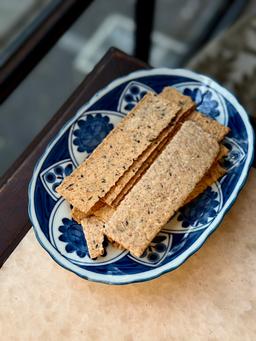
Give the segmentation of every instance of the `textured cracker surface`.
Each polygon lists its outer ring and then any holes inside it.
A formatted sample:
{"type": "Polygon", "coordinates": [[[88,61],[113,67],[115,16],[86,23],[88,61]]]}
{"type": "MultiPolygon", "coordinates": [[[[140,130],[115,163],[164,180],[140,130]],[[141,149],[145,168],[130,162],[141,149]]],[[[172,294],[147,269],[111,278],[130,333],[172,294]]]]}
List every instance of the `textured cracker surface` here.
{"type": "MultiPolygon", "coordinates": [[[[170,87],[166,87],[158,96],[158,97],[168,101],[175,105],[180,106],[181,110],[167,128],[164,129],[159,136],[147,149],[137,160],[135,160],[131,166],[110,190],[103,199],[108,205],[112,205],[119,195],[121,199],[129,191],[136,182],[143,172],[147,169],[157,156],[159,152],[168,141],[168,137],[171,137],[172,133],[177,127],[177,123],[185,119],[192,112],[195,107],[195,105],[191,98],[183,95],[175,89],[170,87]]],[[[119,204],[120,200],[117,200],[114,205],[114,207],[119,204]]]]}
{"type": "Polygon", "coordinates": [[[103,240],[104,242],[104,232],[103,234],[104,228],[103,223],[97,218],[93,216],[89,217],[87,217],[81,220],[81,224],[83,228],[85,235],[86,240],[89,253],[91,258],[96,258],[100,256],[104,253],[103,240]]]}
{"type": "MultiPolygon", "coordinates": [[[[100,219],[101,221],[105,222],[110,219],[110,218],[113,214],[115,210],[111,207],[107,205],[103,205],[102,207],[97,210],[93,211],[92,215],[90,216],[94,216],[100,219]]],[[[73,208],[71,214],[72,217],[76,222],[80,224],[82,219],[83,219],[89,216],[85,213],[79,210],[80,209],[73,208]]]]}
{"type": "Polygon", "coordinates": [[[56,190],[75,207],[84,212],[87,213],[99,199],[103,197],[133,163],[159,135],[162,130],[174,119],[179,110],[179,106],[149,93],[140,102],[118,125],[103,141],[94,151],[70,176],[66,177],[62,183],[56,190]]]}
{"type": "Polygon", "coordinates": [[[174,88],[172,87],[165,87],[159,96],[167,100],[172,103],[173,102],[174,102],[181,106],[184,111],[187,111],[191,109],[191,104],[195,105],[191,98],[192,97],[186,96],[184,95],[174,88]]]}
{"type": "Polygon", "coordinates": [[[217,155],[219,150],[219,146],[216,140],[190,120],[183,124],[181,128],[154,163],[151,166],[138,183],[132,189],[121,203],[107,224],[106,223],[105,234],[110,238],[129,250],[134,256],[140,256],[162,227],[178,209],[182,206],[186,199],[206,172],[211,166],[217,155]]]}
{"type": "Polygon", "coordinates": [[[212,185],[221,177],[226,173],[226,170],[217,162],[216,162],[205,175],[202,180],[198,183],[193,191],[188,197],[186,200],[185,204],[187,204],[193,200],[205,191],[208,187],[212,185]]]}
{"type": "MultiPolygon", "coordinates": [[[[196,197],[204,191],[207,187],[211,185],[215,182],[226,173],[225,169],[223,167],[222,168],[218,162],[214,162],[210,169],[200,182],[196,185],[196,187],[190,195],[192,199],[190,198],[186,203],[190,201],[194,198],[196,197]]],[[[124,198],[125,196],[130,190],[139,180],[144,173],[144,171],[148,168],[145,164],[145,167],[142,166],[140,170],[137,172],[135,177],[133,177],[127,185],[113,203],[116,208],[124,198]]],[[[229,150],[222,144],[220,146],[220,150],[217,157],[217,160],[221,160],[222,158],[228,154],[229,150]]],[[[160,154],[163,149],[164,148],[160,149],[158,155],[160,154]]],[[[151,166],[152,162],[148,161],[151,166]]]]}
{"type": "MultiPolygon", "coordinates": [[[[171,127],[168,127],[165,131],[161,133],[158,140],[158,144],[152,145],[149,147],[148,152],[143,154],[118,181],[114,187],[110,190],[104,198],[104,201],[108,204],[117,207],[124,198],[125,196],[138,181],[163,149],[168,141],[168,133],[170,139],[172,135],[172,131],[177,130],[177,123],[185,119],[193,120],[196,123],[204,130],[212,135],[220,142],[228,133],[230,129],[224,126],[215,120],[196,111],[190,112],[191,108],[193,108],[193,102],[190,97],[183,95],[175,89],[167,86],[160,94],[159,96],[174,103],[181,105],[181,111],[177,116],[171,127]]],[[[223,172],[220,168],[220,175],[219,177],[223,175],[223,172]]],[[[207,186],[203,186],[205,188],[206,190],[207,186]]]]}
{"type": "Polygon", "coordinates": [[[230,130],[231,129],[221,124],[217,121],[199,112],[195,111],[189,116],[189,120],[191,120],[198,124],[202,129],[214,136],[217,140],[219,143],[229,132],[230,130]]]}
{"type": "Polygon", "coordinates": [[[181,125],[178,126],[176,125],[169,135],[158,145],[156,149],[147,159],[141,166],[140,168],[132,178],[126,185],[119,194],[113,202],[112,205],[113,207],[117,207],[127,194],[132,188],[140,179],[142,176],[156,159],[167,145],[170,141],[171,139],[181,126],[181,125]]]}
{"type": "Polygon", "coordinates": [[[78,209],[77,208],[73,208],[71,212],[71,216],[76,222],[80,224],[82,219],[84,219],[86,216],[86,214],[78,209]]]}
{"type": "Polygon", "coordinates": [[[94,215],[102,221],[105,222],[107,222],[111,217],[115,211],[115,209],[107,205],[104,206],[98,210],[94,211],[94,215]]]}
{"type": "MultiPolygon", "coordinates": [[[[218,154],[217,159],[213,164],[208,171],[199,182],[186,200],[185,204],[186,204],[195,199],[199,195],[209,186],[210,186],[226,173],[225,169],[220,165],[218,161],[228,154],[228,149],[224,145],[220,145],[220,150],[218,154]]],[[[108,222],[115,211],[114,209],[106,205],[95,211],[94,214],[100,221],[104,222],[108,222]]],[[[86,218],[86,214],[82,212],[75,208],[72,208],[72,218],[81,224],[81,220],[86,218]]],[[[93,240],[94,239],[95,232],[99,239],[102,240],[101,232],[99,235],[96,224],[96,231],[93,230],[93,223],[91,229],[87,229],[87,238],[93,240]]],[[[93,255],[92,258],[100,256],[98,253],[103,251],[100,249],[94,251],[93,244],[90,248],[93,255]]],[[[84,221],[84,225],[88,223],[92,218],[91,216],[84,221]]],[[[119,248],[123,248],[117,243],[113,242],[114,245],[119,248]]]]}
{"type": "Polygon", "coordinates": [[[217,159],[199,182],[194,189],[190,194],[186,200],[185,204],[187,204],[193,200],[207,189],[207,187],[212,185],[221,177],[226,174],[226,169],[222,167],[219,163],[219,162],[223,157],[227,155],[229,151],[224,145],[220,145],[220,150],[218,154],[217,159]]]}

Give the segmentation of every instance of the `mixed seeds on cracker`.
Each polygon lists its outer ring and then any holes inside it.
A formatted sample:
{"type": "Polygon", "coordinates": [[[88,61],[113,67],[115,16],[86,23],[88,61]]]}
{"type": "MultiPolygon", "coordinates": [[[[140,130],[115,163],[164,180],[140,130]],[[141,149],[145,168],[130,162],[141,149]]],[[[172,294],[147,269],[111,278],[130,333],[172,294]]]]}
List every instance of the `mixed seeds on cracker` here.
{"type": "Polygon", "coordinates": [[[110,133],[88,158],[69,176],[62,183],[56,190],[73,206],[72,213],[73,219],[82,224],[84,230],[90,256],[94,259],[104,254],[104,237],[108,237],[109,241],[115,246],[127,248],[134,256],[140,256],[163,226],[180,207],[197,197],[204,190],[225,174],[225,170],[219,163],[222,157],[228,153],[221,142],[230,129],[196,111],[195,106],[191,98],[183,95],[173,88],[167,86],[160,95],[147,94],[127,116],[110,133]],[[94,172],[95,168],[99,171],[94,172]]]}

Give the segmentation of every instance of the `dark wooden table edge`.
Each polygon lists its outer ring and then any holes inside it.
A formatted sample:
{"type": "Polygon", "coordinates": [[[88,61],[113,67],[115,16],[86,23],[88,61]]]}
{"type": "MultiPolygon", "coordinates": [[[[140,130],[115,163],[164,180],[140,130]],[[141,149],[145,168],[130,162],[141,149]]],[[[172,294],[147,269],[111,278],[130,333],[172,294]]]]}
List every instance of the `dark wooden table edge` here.
{"type": "Polygon", "coordinates": [[[1,267],[31,227],[27,211],[28,203],[28,186],[36,163],[39,158],[51,140],[68,119],[72,117],[81,105],[95,94],[99,90],[115,79],[136,70],[141,69],[149,68],[149,66],[135,58],[130,56],[115,48],[110,48],[108,51],[66,101],[20,156],[7,171],[0,180],[0,267],[1,267]]]}

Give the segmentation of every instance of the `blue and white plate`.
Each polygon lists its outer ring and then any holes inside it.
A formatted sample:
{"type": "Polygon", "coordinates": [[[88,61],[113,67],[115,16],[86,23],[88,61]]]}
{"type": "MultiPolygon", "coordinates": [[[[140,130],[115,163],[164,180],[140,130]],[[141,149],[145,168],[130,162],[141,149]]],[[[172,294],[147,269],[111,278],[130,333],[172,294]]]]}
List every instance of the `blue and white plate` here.
{"type": "Polygon", "coordinates": [[[155,69],[144,71],[137,71],[125,77],[116,80],[94,96],[89,102],[85,104],[63,128],[50,144],[36,165],[29,189],[29,213],[38,241],[58,264],[84,278],[100,282],[115,284],[124,284],[149,280],[178,267],[191,255],[201,247],[207,238],[217,227],[233,203],[245,182],[253,157],[253,131],[245,111],[231,94],[212,80],[208,78],[186,70],[155,69]],[[56,193],[56,187],[89,155],[113,128],[136,104],[149,90],[158,93],[166,86],[173,86],[183,93],[192,97],[197,105],[197,109],[231,128],[231,133],[226,137],[224,142],[231,151],[225,161],[228,172],[221,180],[210,187],[198,198],[178,212],[154,239],[148,248],[140,258],[133,257],[126,251],[107,245],[105,255],[95,260],[91,260],[88,255],[87,245],[81,226],[72,219],[70,214],[71,210],[70,205],[56,193]]]}

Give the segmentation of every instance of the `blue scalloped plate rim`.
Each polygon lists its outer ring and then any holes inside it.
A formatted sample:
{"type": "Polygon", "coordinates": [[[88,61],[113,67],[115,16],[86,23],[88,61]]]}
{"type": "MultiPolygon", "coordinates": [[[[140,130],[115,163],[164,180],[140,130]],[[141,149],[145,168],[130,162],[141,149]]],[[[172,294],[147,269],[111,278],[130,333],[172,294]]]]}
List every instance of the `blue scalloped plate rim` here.
{"type": "Polygon", "coordinates": [[[254,147],[255,137],[254,132],[249,120],[247,113],[234,96],[234,95],[210,78],[186,69],[179,69],[157,68],[159,69],[143,70],[136,71],[126,76],[118,78],[101,90],[96,93],[87,103],[80,108],[77,112],[61,129],[48,145],[45,151],[41,157],[37,162],[29,185],[28,192],[29,201],[28,208],[29,216],[37,239],[40,244],[52,258],[57,263],[64,268],[74,273],[80,277],[91,281],[109,284],[119,285],[143,282],[151,280],[176,269],[200,249],[207,239],[216,229],[221,223],[225,215],[231,208],[244,185],[248,176],[249,170],[252,164],[254,155],[254,147]],[[58,252],[43,234],[35,212],[35,203],[34,199],[35,183],[39,175],[38,173],[43,162],[51,149],[54,145],[64,133],[86,109],[91,107],[101,97],[105,95],[111,90],[124,82],[131,81],[138,78],[152,76],[167,76],[185,77],[194,79],[206,85],[210,84],[228,99],[236,108],[246,128],[248,135],[248,152],[245,164],[242,172],[235,188],[227,202],[228,203],[215,220],[214,224],[204,231],[196,241],[184,252],[177,257],[174,261],[158,267],[144,273],[128,275],[114,276],[111,274],[106,275],[96,274],[87,270],[81,273],[81,269],[69,261],[58,252]]]}

